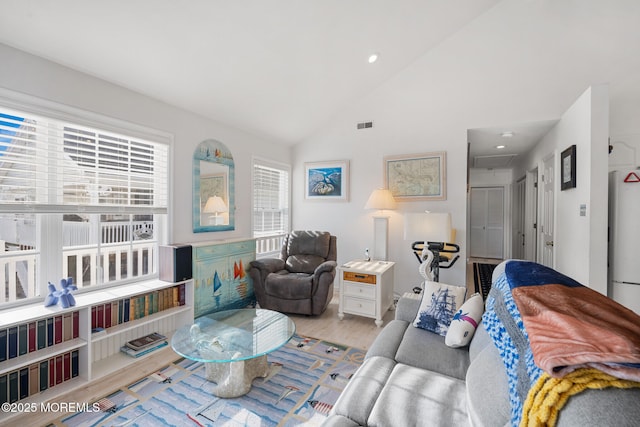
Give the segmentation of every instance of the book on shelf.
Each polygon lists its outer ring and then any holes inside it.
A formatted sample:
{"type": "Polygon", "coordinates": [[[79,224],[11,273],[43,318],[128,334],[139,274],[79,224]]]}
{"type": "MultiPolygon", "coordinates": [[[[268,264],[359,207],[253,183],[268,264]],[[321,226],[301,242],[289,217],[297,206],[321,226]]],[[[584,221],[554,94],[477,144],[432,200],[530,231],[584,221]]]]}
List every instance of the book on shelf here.
{"type": "Polygon", "coordinates": [[[8,374],[2,374],[4,375],[0,375],[0,404],[2,404],[8,402],[9,398],[8,391],[8,374]]]}
{"type": "Polygon", "coordinates": [[[151,346],[158,342],[165,340],[166,336],[163,335],[156,332],[149,334],[142,337],[137,338],[126,343],[126,347],[130,348],[134,350],[141,350],[151,346]]]}
{"type": "Polygon", "coordinates": [[[25,367],[19,370],[19,399],[23,399],[29,396],[29,367],[25,367]]]}
{"type": "Polygon", "coordinates": [[[96,338],[102,336],[107,335],[107,333],[106,329],[98,327],[94,327],[91,332],[91,336],[92,338],[96,338]]]}
{"type": "Polygon", "coordinates": [[[37,321],[37,349],[39,350],[45,348],[47,344],[47,336],[46,319],[41,319],[37,321]]]}
{"type": "Polygon", "coordinates": [[[21,324],[19,325],[18,326],[18,354],[19,356],[23,355],[27,353],[27,324],[21,324]]]}
{"type": "Polygon", "coordinates": [[[1,362],[7,359],[7,329],[1,329],[0,332],[0,362],[1,362]]]}
{"type": "Polygon", "coordinates": [[[28,343],[28,352],[32,352],[36,351],[37,347],[36,342],[37,324],[34,320],[33,322],[28,323],[28,329],[27,333],[28,339],[27,337],[28,343]]]}
{"type": "Polygon", "coordinates": [[[63,340],[63,320],[62,315],[59,315],[54,317],[54,344],[58,344],[62,342],[63,340]]]}
{"type": "Polygon", "coordinates": [[[154,351],[164,347],[168,345],[168,341],[159,341],[154,344],[144,348],[140,350],[134,350],[126,345],[121,347],[121,352],[122,352],[132,357],[136,358],[154,351]]]}

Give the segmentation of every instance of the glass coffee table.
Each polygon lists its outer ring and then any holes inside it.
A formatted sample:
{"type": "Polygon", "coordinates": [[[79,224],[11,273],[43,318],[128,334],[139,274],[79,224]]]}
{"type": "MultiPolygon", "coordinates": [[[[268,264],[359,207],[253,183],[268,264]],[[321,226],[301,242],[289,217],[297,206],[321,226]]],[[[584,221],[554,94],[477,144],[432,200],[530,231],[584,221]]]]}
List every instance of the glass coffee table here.
{"type": "Polygon", "coordinates": [[[187,359],[204,362],[207,380],[217,383],[212,393],[218,397],[227,398],[242,396],[250,391],[253,378],[266,377],[269,373],[267,354],[279,348],[288,342],[295,332],[295,323],[284,314],[266,309],[239,309],[219,312],[203,316],[195,320],[193,324],[178,329],[171,339],[171,346],[176,353],[187,359]]]}

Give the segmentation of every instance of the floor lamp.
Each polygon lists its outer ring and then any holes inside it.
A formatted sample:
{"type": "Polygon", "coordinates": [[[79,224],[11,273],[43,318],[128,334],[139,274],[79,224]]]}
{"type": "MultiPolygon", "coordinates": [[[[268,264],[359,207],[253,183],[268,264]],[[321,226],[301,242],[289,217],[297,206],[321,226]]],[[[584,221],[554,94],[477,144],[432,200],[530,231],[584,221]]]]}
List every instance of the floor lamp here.
{"type": "Polygon", "coordinates": [[[371,209],[380,210],[379,214],[374,215],[374,244],[372,258],[376,260],[387,260],[388,234],[388,222],[389,216],[384,214],[384,210],[392,210],[396,208],[396,203],[390,190],[386,189],[376,189],[371,194],[365,205],[365,209],[371,209]]]}

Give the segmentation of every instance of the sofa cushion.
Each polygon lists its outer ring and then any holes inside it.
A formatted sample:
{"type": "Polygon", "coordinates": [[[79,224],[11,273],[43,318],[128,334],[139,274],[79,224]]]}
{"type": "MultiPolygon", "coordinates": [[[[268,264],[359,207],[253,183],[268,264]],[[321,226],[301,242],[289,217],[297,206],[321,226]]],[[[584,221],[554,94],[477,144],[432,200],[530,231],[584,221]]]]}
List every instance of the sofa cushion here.
{"type": "MultiPolygon", "coordinates": [[[[509,398],[507,378],[502,361],[495,346],[491,344],[485,347],[472,361],[466,374],[467,400],[467,408],[472,425],[485,426],[501,426],[510,425],[511,409],[509,398]]],[[[487,334],[482,327],[478,330],[478,334],[487,334]]]]}
{"type": "Polygon", "coordinates": [[[482,315],[484,311],[484,302],[480,293],[475,293],[463,304],[453,317],[445,338],[445,343],[451,347],[462,347],[469,344],[481,320],[482,315]]]}
{"type": "Polygon", "coordinates": [[[410,324],[409,322],[395,319],[389,322],[380,332],[365,355],[366,358],[377,356],[387,357],[394,360],[405,333],[410,324]]]}
{"type": "Polygon", "coordinates": [[[445,375],[460,379],[464,379],[469,365],[469,356],[467,348],[452,348],[445,345],[444,337],[419,328],[407,327],[395,357],[397,362],[432,371],[445,375]]]}
{"type": "Polygon", "coordinates": [[[445,426],[458,427],[468,425],[468,418],[466,408],[465,386],[464,381],[402,364],[397,364],[393,370],[389,379],[379,395],[366,425],[373,426],[445,426]]]}
{"type": "Polygon", "coordinates": [[[445,336],[454,315],[463,304],[465,299],[466,287],[455,286],[437,282],[425,281],[424,289],[421,303],[413,324],[414,326],[445,336]]]}
{"type": "Polygon", "coordinates": [[[286,269],[291,272],[300,272],[308,274],[313,274],[316,268],[324,262],[326,259],[316,255],[299,254],[289,256],[286,261],[286,269]]]}
{"type": "Polygon", "coordinates": [[[327,419],[322,422],[322,427],[357,427],[361,425],[352,420],[344,416],[333,414],[335,415],[330,415],[327,419]]]}
{"type": "Polygon", "coordinates": [[[367,359],[358,369],[345,388],[342,392],[331,411],[332,414],[345,416],[361,425],[367,425],[367,421],[378,396],[388,380],[396,363],[391,359],[380,357],[373,357],[367,359]]]}
{"type": "Polygon", "coordinates": [[[329,254],[331,236],[329,232],[307,231],[301,231],[299,230],[290,232],[287,241],[286,253],[289,255],[285,261],[287,270],[293,272],[300,272],[312,274],[316,268],[326,260],[329,254]]]}
{"type": "Polygon", "coordinates": [[[267,295],[281,299],[293,300],[302,299],[309,299],[311,296],[313,276],[305,273],[290,273],[285,270],[273,273],[270,273],[265,280],[264,289],[267,295]]]}
{"type": "Polygon", "coordinates": [[[482,323],[480,323],[469,346],[469,352],[470,360],[473,361],[477,355],[483,351],[489,345],[494,346],[491,338],[482,323]]]}
{"type": "Polygon", "coordinates": [[[640,419],[640,388],[630,389],[607,388],[602,390],[587,389],[569,398],[559,414],[556,427],[570,426],[637,426],[640,419]]]}

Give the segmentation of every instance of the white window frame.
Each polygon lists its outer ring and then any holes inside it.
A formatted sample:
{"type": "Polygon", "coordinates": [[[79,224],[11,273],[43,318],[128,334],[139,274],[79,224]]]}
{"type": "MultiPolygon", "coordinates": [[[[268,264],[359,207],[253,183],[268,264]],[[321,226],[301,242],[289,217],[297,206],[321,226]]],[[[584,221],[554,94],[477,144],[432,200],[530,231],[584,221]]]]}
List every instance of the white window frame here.
{"type": "Polygon", "coordinates": [[[291,191],[292,183],[291,165],[255,156],[252,157],[251,172],[251,225],[252,235],[256,240],[256,258],[276,257],[279,255],[282,242],[284,237],[291,229],[292,208],[291,191]],[[255,185],[255,176],[254,172],[256,166],[261,166],[276,169],[287,173],[288,177],[288,187],[286,191],[288,213],[283,232],[265,235],[263,234],[256,236],[254,215],[256,210],[254,197],[255,185]]]}
{"type": "MultiPolygon", "coordinates": [[[[167,174],[166,205],[161,215],[154,215],[157,220],[155,226],[158,231],[154,254],[153,265],[158,266],[158,255],[157,246],[166,244],[171,233],[171,223],[172,207],[170,202],[172,198],[173,162],[174,139],[172,134],[121,120],[5,89],[0,88],[0,107],[50,119],[90,128],[118,135],[124,135],[129,138],[167,145],[167,174]]],[[[39,290],[39,297],[4,302],[0,302],[0,310],[15,306],[32,303],[45,298],[47,294],[47,281],[56,281],[62,277],[63,271],[62,263],[45,256],[53,251],[62,251],[63,244],[62,227],[56,226],[55,232],[49,228],[51,221],[57,224],[62,224],[62,212],[51,214],[45,211],[38,211],[37,206],[33,212],[40,215],[41,219],[38,223],[38,234],[36,238],[41,244],[37,253],[41,254],[36,276],[37,285],[39,290]],[[57,214],[61,219],[55,219],[57,214]],[[46,229],[46,239],[43,238],[46,229]]],[[[138,276],[102,284],[98,286],[85,288],[84,291],[102,291],[107,287],[124,285],[159,277],[156,267],[154,273],[138,277],[138,276]]],[[[90,206],[85,212],[98,214],[111,212],[90,206]]],[[[150,211],[132,209],[128,214],[143,213],[159,213],[150,211]]],[[[16,212],[22,209],[17,206],[16,212]]],[[[71,210],[64,213],[75,213],[71,210]]],[[[0,288],[4,290],[4,282],[0,288]]]]}

